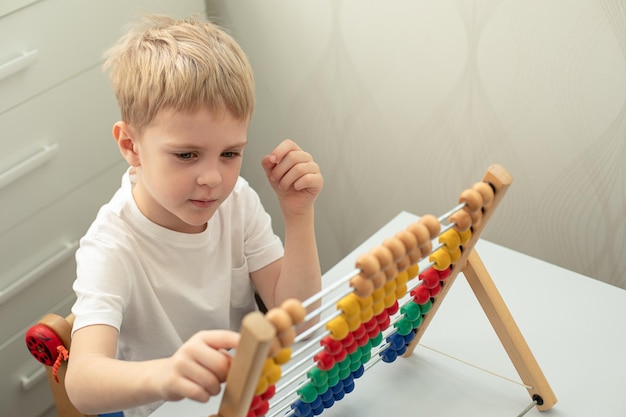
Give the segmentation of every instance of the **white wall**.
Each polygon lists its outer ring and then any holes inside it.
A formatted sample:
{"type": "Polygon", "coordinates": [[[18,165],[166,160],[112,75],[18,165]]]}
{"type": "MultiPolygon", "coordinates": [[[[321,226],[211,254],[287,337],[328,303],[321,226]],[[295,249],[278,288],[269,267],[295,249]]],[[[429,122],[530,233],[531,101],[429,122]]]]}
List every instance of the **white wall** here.
{"type": "Polygon", "coordinates": [[[626,5],[621,0],[481,1],[457,0],[207,0],[207,9],[238,39],[250,57],[257,77],[258,109],[252,123],[243,174],[257,188],[281,231],[280,214],[260,167],[260,158],[283,138],[292,138],[314,155],[322,168],[327,183],[317,205],[317,225],[322,266],[326,270],[401,209],[420,214],[441,214],[453,206],[460,192],[481,178],[488,165],[499,162],[511,172],[515,182],[484,234],[487,239],[607,282],[626,287],[626,149],[626,5]]]}

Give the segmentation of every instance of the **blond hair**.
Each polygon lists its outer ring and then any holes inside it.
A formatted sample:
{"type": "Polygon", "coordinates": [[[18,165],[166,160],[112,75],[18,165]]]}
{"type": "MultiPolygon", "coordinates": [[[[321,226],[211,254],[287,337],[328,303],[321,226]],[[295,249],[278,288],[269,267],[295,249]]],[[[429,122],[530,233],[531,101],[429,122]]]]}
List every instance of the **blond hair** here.
{"type": "Polygon", "coordinates": [[[105,55],[104,69],[109,71],[110,79],[120,108],[122,120],[140,132],[151,122],[161,109],[172,109],[176,111],[192,111],[205,104],[213,111],[222,112],[227,109],[238,120],[250,119],[254,109],[254,82],[251,67],[245,54],[235,40],[216,25],[198,16],[193,16],[186,19],[174,19],[166,16],[148,15],[132,27],[105,55]]]}

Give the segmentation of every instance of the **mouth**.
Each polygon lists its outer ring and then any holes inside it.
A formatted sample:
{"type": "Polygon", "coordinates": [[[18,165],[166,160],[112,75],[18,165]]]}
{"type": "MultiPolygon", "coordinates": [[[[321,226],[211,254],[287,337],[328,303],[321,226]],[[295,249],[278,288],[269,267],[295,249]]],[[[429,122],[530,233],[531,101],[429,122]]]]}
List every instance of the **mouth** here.
{"type": "Polygon", "coordinates": [[[204,209],[209,208],[217,203],[217,199],[190,199],[191,204],[198,208],[204,209]]]}

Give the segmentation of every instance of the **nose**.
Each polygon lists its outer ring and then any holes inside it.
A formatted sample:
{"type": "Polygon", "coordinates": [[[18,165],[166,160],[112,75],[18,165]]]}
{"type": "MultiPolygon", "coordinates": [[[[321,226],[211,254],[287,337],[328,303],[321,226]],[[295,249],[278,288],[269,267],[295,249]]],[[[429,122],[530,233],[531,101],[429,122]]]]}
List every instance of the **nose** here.
{"type": "Polygon", "coordinates": [[[197,174],[197,181],[198,185],[205,186],[212,188],[218,186],[222,181],[222,174],[218,164],[212,163],[203,164],[199,166],[199,170],[197,174]]]}

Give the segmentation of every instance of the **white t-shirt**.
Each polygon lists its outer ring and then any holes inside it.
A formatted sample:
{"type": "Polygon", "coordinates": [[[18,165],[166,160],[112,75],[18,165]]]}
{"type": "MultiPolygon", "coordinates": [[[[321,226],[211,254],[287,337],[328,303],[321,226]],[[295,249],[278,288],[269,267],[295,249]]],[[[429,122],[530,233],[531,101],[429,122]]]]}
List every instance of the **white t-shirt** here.
{"type": "MultiPolygon", "coordinates": [[[[243,316],[256,308],[253,289],[249,274],[264,267],[283,256],[282,242],[272,231],[270,217],[264,210],[257,194],[243,178],[239,178],[233,191],[209,221],[205,231],[197,234],[185,234],[164,228],[152,222],[141,213],[133,199],[130,169],[122,177],[122,185],[108,204],[101,208],[94,222],[80,242],[80,247],[76,254],[77,266],[77,278],[73,287],[78,299],[72,309],[76,317],[73,332],[88,325],[103,324],[112,326],[119,330],[117,357],[122,360],[137,361],[171,356],[190,336],[203,329],[229,329],[238,330],[243,316]]],[[[160,404],[125,411],[126,417],[147,415],[160,404]]]]}

